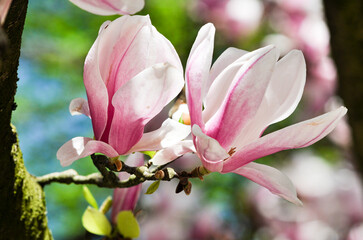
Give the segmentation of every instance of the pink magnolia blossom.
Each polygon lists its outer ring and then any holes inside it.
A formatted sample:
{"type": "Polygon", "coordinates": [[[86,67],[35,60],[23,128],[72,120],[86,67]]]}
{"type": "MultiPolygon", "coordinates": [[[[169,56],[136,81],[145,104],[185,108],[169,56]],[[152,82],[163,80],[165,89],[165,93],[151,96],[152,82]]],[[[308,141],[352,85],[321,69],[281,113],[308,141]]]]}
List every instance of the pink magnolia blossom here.
{"type": "Polygon", "coordinates": [[[361,223],[359,224],[361,225],[358,225],[351,229],[349,233],[348,238],[347,240],[358,240],[363,238],[363,222],[361,223]]]}
{"type": "Polygon", "coordinates": [[[144,0],[70,0],[70,2],[71,2],[79,7],[84,10],[98,15],[113,15],[117,14],[122,15],[126,15],[133,14],[141,10],[144,6],[144,0]]]}
{"type": "MultiPolygon", "coordinates": [[[[289,179],[282,173],[276,169],[269,166],[252,162],[257,159],[283,150],[306,147],[320,140],[334,129],[338,122],[347,111],[345,106],[315,118],[292,125],[272,133],[262,136],[263,132],[269,125],[280,121],[286,118],[293,112],[301,98],[306,78],[306,69],[303,54],[299,51],[293,50],[280,60],[277,50],[272,45],[251,52],[230,48],[221,55],[210,69],[212,58],[215,29],[212,24],[206,24],[199,32],[196,40],[191,50],[186,69],[186,96],[190,114],[194,146],[197,154],[208,171],[226,173],[232,172],[243,176],[265,187],[274,193],[296,204],[302,203],[297,197],[295,188],[289,179]]],[[[154,163],[164,163],[170,161],[174,157],[194,150],[187,140],[179,144],[179,149],[168,148],[159,152],[155,157],[154,163]],[[184,151],[180,150],[182,145],[184,151]]]]}
{"type": "MultiPolygon", "coordinates": [[[[111,216],[112,222],[116,225],[116,217],[120,211],[129,211],[127,210],[133,211],[137,203],[142,188],[142,184],[140,184],[135,186],[127,188],[116,188],[114,191],[113,196],[111,216]]],[[[142,153],[136,153],[130,155],[126,161],[131,166],[142,166],[144,163],[144,158],[142,153]]],[[[126,180],[130,174],[124,172],[119,172],[119,180],[126,180]]]]}
{"type": "Polygon", "coordinates": [[[194,14],[205,21],[210,21],[214,23],[218,29],[224,32],[226,37],[232,40],[237,40],[242,37],[247,36],[253,33],[259,26],[263,16],[264,10],[264,6],[260,0],[199,0],[194,4],[196,5],[194,14]]]}
{"type": "Polygon", "coordinates": [[[85,137],[76,137],[64,144],[57,152],[57,157],[60,161],[62,166],[67,166],[76,160],[95,153],[101,153],[111,158],[137,151],[148,151],[157,150],[174,144],[189,135],[191,128],[168,118],[160,128],[151,132],[144,133],[144,126],[155,116],[182,90],[184,82],[180,60],[172,44],[152,26],[148,16],[123,16],[112,22],[107,22],[102,25],[98,37],[86,57],[84,69],[84,82],[87,93],[88,102],[81,98],[74,99],[70,105],[70,111],[72,115],[83,114],[91,118],[94,132],[94,139],[85,137]]]}
{"type": "Polygon", "coordinates": [[[0,25],[3,25],[5,21],[8,11],[12,2],[12,0],[1,0],[0,3],[0,25]]]}

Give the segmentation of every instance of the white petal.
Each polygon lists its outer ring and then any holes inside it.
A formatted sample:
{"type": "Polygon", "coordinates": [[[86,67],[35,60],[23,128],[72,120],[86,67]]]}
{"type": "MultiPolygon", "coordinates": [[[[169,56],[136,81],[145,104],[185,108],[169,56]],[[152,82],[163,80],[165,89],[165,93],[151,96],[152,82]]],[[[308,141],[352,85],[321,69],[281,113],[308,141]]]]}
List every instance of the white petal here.
{"type": "Polygon", "coordinates": [[[62,166],[67,166],[71,164],[75,161],[95,153],[101,153],[109,157],[116,157],[120,155],[111,146],[104,142],[98,141],[91,138],[83,137],[75,137],[69,141],[64,144],[57,152],[57,159],[59,159],[62,166]]]}
{"type": "Polygon", "coordinates": [[[266,92],[272,73],[278,57],[276,50],[273,46],[267,46],[269,47],[262,48],[260,53],[256,55],[243,65],[236,75],[221,105],[218,110],[208,122],[206,123],[205,128],[207,135],[217,140],[226,149],[231,147],[233,142],[235,139],[250,120],[254,118],[266,92]]]}
{"type": "Polygon", "coordinates": [[[306,67],[303,55],[300,51],[293,50],[278,62],[277,63],[263,99],[255,117],[247,124],[234,141],[233,146],[241,147],[259,138],[262,133],[269,125],[280,121],[290,116],[297,106],[303,93],[306,77],[306,67]]]}
{"type": "Polygon", "coordinates": [[[296,189],[290,179],[284,174],[278,170],[272,167],[265,165],[252,162],[240,168],[233,171],[233,172],[243,176],[264,187],[271,191],[272,193],[277,195],[297,205],[302,206],[302,203],[297,197],[296,189]]]}
{"type": "Polygon", "coordinates": [[[202,100],[204,97],[202,92],[206,85],[208,81],[212,58],[214,45],[214,41],[215,29],[213,24],[209,23],[201,28],[191,50],[187,63],[185,74],[186,84],[186,96],[191,118],[191,124],[199,124],[203,129],[204,125],[202,119],[202,100]]]}
{"type": "Polygon", "coordinates": [[[204,134],[198,125],[193,125],[192,132],[195,137],[195,141],[197,153],[201,160],[203,164],[209,171],[216,172],[220,172],[223,167],[223,163],[224,159],[228,158],[229,154],[226,151],[218,142],[218,141],[204,134]]]}
{"type": "Polygon", "coordinates": [[[82,114],[87,116],[91,118],[90,113],[89,105],[88,104],[87,100],[86,100],[82,98],[76,98],[71,101],[69,108],[69,110],[72,116],[76,115],[80,115],[82,114]]]}
{"type": "MultiPolygon", "coordinates": [[[[248,66],[243,67],[247,62],[257,58],[264,54],[272,46],[266,46],[268,47],[258,49],[252,52],[244,54],[240,53],[242,56],[231,63],[227,66],[217,75],[209,89],[205,99],[204,104],[203,119],[205,123],[217,112],[226,96],[227,93],[231,86],[232,82],[235,78],[237,73],[241,70],[243,72],[247,70],[248,66]]],[[[232,52],[237,52],[237,50],[233,50],[232,52]]],[[[235,53],[231,55],[236,55],[239,53],[235,53]]],[[[221,56],[222,59],[224,52],[221,56]]],[[[216,75],[215,71],[213,74],[216,75]]],[[[227,48],[226,53],[228,49],[227,48]]],[[[212,71],[211,74],[212,77],[212,71]]]]}
{"type": "Polygon", "coordinates": [[[340,107],[340,108],[317,117],[286,127],[282,129],[266,135],[247,145],[240,149],[231,157],[225,161],[223,168],[223,172],[230,172],[252,161],[257,159],[283,150],[297,148],[301,148],[309,146],[318,141],[330,133],[336,126],[348,110],[344,107],[340,107]]]}
{"type": "Polygon", "coordinates": [[[165,120],[160,128],[152,132],[144,133],[140,141],[128,152],[145,151],[153,151],[158,150],[169,147],[173,145],[186,138],[190,134],[191,130],[190,126],[182,124],[176,121],[171,119],[165,120]]]}
{"type": "Polygon", "coordinates": [[[190,152],[194,152],[196,151],[192,140],[185,140],[167,148],[165,148],[157,152],[154,157],[150,160],[151,163],[155,165],[163,165],[168,163],[185,154],[190,152]]]}
{"type": "Polygon", "coordinates": [[[244,55],[248,53],[248,51],[241,50],[236,48],[231,47],[227,49],[217,58],[217,59],[212,66],[210,72],[208,83],[206,84],[207,86],[205,89],[205,94],[208,92],[209,88],[212,83],[221,72],[231,64],[235,62],[236,60],[241,58],[244,55]]]}
{"type": "Polygon", "coordinates": [[[177,68],[167,63],[160,63],[144,70],[122,86],[115,94],[111,102],[115,108],[115,112],[113,118],[110,131],[109,142],[111,145],[116,147],[117,151],[121,154],[127,153],[141,138],[143,134],[144,126],[154,117],[172,100],[173,100],[182,89],[184,84],[183,75],[177,68]]]}

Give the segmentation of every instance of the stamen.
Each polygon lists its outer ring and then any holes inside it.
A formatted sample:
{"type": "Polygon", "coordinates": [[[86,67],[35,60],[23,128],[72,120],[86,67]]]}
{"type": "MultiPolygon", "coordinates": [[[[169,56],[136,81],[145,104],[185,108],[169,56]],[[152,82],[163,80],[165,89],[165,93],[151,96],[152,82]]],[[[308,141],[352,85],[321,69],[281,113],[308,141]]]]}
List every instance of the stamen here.
{"type": "Polygon", "coordinates": [[[236,151],[235,152],[236,148],[237,147],[232,147],[229,151],[228,153],[231,157],[236,151]]]}
{"type": "Polygon", "coordinates": [[[114,163],[116,165],[117,171],[120,171],[122,168],[122,162],[119,160],[115,160],[114,163]]]}

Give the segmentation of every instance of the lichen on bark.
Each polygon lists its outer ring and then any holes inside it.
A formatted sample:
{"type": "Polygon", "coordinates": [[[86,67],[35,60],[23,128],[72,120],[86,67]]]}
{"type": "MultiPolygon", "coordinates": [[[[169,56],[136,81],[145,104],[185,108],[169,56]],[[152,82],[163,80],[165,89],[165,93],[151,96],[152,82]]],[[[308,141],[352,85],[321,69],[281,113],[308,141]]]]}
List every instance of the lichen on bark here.
{"type": "MultiPolygon", "coordinates": [[[[11,154],[15,164],[14,177],[14,198],[16,202],[16,208],[20,210],[20,214],[19,219],[25,230],[21,239],[42,239],[47,240],[52,238],[51,234],[48,228],[47,223],[45,200],[44,192],[41,186],[36,181],[34,177],[29,174],[24,165],[22,153],[19,147],[18,140],[12,145],[11,154]]],[[[14,126],[13,129],[13,133],[16,137],[16,131],[14,126]]]]}

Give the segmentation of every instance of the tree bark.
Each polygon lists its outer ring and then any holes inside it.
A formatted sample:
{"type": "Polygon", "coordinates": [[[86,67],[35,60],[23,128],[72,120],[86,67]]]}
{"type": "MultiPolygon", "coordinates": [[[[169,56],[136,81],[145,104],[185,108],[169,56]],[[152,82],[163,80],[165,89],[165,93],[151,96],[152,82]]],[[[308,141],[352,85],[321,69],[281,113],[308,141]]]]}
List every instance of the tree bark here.
{"type": "Polygon", "coordinates": [[[14,100],[18,81],[17,70],[19,62],[21,39],[27,8],[28,0],[14,0],[9,10],[8,15],[3,27],[3,32],[8,37],[7,46],[2,45],[1,51],[0,70],[0,161],[1,165],[0,170],[0,239],[53,239],[47,225],[45,201],[43,189],[27,171],[24,165],[22,154],[19,148],[16,131],[11,125],[11,118],[12,112],[16,107],[14,100]]]}
{"type": "Polygon", "coordinates": [[[349,123],[352,129],[354,157],[355,163],[361,176],[363,176],[363,87],[363,17],[363,2],[360,0],[324,0],[325,13],[327,20],[331,35],[331,48],[333,57],[337,67],[339,82],[339,94],[343,99],[348,111],[349,123]]]}

